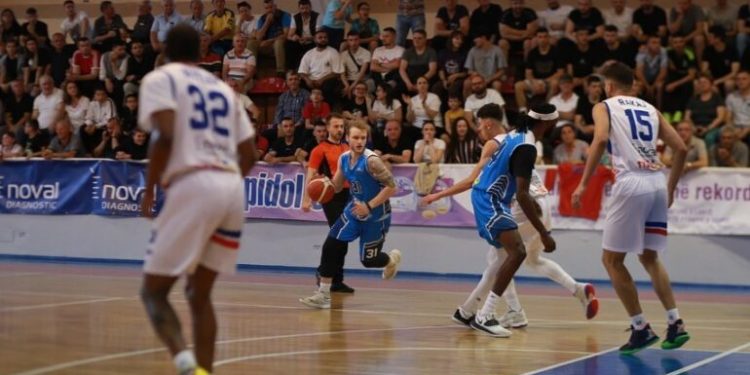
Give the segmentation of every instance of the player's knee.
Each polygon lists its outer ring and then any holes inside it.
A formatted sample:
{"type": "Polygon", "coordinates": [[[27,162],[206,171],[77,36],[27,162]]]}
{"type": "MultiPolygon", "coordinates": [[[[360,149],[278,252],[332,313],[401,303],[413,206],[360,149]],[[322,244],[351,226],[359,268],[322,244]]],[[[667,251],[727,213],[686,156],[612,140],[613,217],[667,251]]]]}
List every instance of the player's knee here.
{"type": "Polygon", "coordinates": [[[523,263],[527,256],[527,253],[525,247],[522,242],[519,242],[513,249],[509,249],[508,252],[509,259],[517,263],[523,263]]]}
{"type": "Polygon", "coordinates": [[[373,258],[369,259],[363,259],[361,263],[366,268],[382,268],[382,266],[377,262],[376,258],[373,258]]]}
{"type": "Polygon", "coordinates": [[[624,263],[624,259],[619,257],[610,256],[609,254],[605,253],[602,257],[602,262],[606,269],[614,269],[620,267],[622,267],[624,263]]]}
{"type": "Polygon", "coordinates": [[[657,264],[658,260],[656,253],[652,252],[644,252],[643,254],[639,255],[639,260],[643,266],[647,268],[657,264]]]}

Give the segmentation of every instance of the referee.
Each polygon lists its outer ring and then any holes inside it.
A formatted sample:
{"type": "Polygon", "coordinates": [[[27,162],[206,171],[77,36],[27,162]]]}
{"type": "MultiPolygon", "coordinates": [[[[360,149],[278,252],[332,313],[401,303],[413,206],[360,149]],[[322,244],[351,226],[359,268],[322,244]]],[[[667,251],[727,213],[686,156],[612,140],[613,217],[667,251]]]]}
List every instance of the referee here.
{"type": "MultiPolygon", "coordinates": [[[[307,169],[307,182],[311,181],[315,175],[324,175],[331,178],[337,169],[339,157],[350,148],[342,142],[345,130],[345,120],[340,114],[332,113],[326,119],[328,138],[316,146],[311,152],[307,169]]],[[[332,281],[331,292],[351,293],[355,291],[343,282],[343,268],[348,248],[348,243],[337,241],[337,246],[330,249],[323,248],[320,264],[334,264],[336,271],[332,281]]],[[[332,200],[322,205],[329,227],[333,225],[341,215],[350,198],[348,185],[345,185],[343,190],[335,194],[332,200]]],[[[304,195],[302,206],[303,212],[310,212],[312,205],[311,199],[307,193],[307,189],[303,189],[304,195]]],[[[320,265],[316,275],[319,280],[320,265]]]]}

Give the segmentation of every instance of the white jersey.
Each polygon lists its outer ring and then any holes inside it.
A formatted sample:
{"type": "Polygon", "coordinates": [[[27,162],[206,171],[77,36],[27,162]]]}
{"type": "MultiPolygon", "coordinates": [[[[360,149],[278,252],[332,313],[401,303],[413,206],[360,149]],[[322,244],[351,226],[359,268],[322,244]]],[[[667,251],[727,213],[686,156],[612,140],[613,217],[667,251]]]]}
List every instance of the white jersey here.
{"type": "Polygon", "coordinates": [[[162,183],[167,184],[175,177],[199,169],[218,169],[239,172],[237,149],[238,144],[254,136],[254,130],[247,115],[236,94],[230,87],[210,73],[200,68],[180,63],[169,63],[146,75],[141,84],[138,123],[146,131],[153,129],[152,116],[155,112],[166,110],[174,110],[176,115],[172,150],[162,183]]]}
{"type": "MultiPolygon", "coordinates": [[[[535,198],[548,195],[548,191],[545,186],[543,181],[538,173],[536,169],[533,169],[529,188],[530,195],[535,198]]],[[[534,134],[530,131],[526,132],[526,137],[524,143],[531,145],[537,148],[537,152],[540,152],[537,145],[534,134]]],[[[498,135],[493,139],[500,145],[508,134],[507,133],[498,135]]],[[[513,129],[510,133],[517,133],[513,129]]]]}
{"type": "Polygon", "coordinates": [[[657,153],[657,145],[659,130],[659,112],[650,104],[638,98],[627,96],[617,96],[604,101],[609,113],[610,122],[609,149],[614,170],[617,176],[633,172],[656,172],[662,168],[657,153]]]}

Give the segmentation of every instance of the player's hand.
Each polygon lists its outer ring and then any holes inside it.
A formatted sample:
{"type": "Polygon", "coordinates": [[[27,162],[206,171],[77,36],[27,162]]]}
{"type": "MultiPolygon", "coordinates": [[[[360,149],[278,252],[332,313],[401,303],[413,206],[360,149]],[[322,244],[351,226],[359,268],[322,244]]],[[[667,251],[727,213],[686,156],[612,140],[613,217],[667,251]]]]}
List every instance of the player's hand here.
{"type": "Polygon", "coordinates": [[[357,201],[353,204],[352,209],[352,213],[357,217],[365,217],[369,215],[370,211],[365,203],[357,201]]]}
{"type": "Polygon", "coordinates": [[[581,198],[583,193],[585,189],[583,185],[581,183],[576,189],[572,195],[571,199],[573,208],[577,210],[581,208],[581,198]]]}
{"type": "Polygon", "coordinates": [[[310,212],[312,207],[312,202],[310,198],[308,197],[307,197],[303,199],[301,207],[302,211],[306,213],[310,212]]]}
{"type": "Polygon", "coordinates": [[[152,218],[153,216],[154,197],[154,193],[152,189],[147,188],[144,193],[141,204],[141,211],[142,215],[146,218],[152,218]]]}
{"type": "Polygon", "coordinates": [[[421,200],[421,204],[422,206],[426,206],[438,200],[440,198],[436,195],[438,194],[427,194],[429,195],[423,197],[421,200]]]}
{"type": "Polygon", "coordinates": [[[546,233],[542,234],[541,239],[544,246],[544,252],[550,253],[556,250],[556,243],[555,241],[547,231],[546,233]]]}

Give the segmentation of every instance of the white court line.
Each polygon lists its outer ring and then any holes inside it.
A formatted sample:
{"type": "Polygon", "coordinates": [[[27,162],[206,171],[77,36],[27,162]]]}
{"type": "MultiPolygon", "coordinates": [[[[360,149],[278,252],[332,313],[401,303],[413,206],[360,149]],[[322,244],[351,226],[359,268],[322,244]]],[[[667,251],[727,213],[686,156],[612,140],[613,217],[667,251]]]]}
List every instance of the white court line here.
{"type": "Polygon", "coordinates": [[[523,375],[531,375],[540,373],[561,367],[577,362],[581,361],[611,352],[616,350],[619,348],[616,347],[608,349],[602,351],[593,353],[566,361],[562,362],[546,367],[522,374],[523,375]]]}
{"type": "Polygon", "coordinates": [[[24,291],[13,290],[4,290],[0,292],[0,294],[17,294],[21,295],[42,296],[58,296],[62,297],[83,298],[88,298],[92,299],[101,298],[114,298],[111,296],[91,295],[81,294],[75,294],[52,292],[24,291]]]}
{"type": "Polygon", "coordinates": [[[356,348],[338,349],[316,350],[277,352],[260,354],[231,358],[225,360],[214,362],[214,368],[233,363],[261,359],[313,354],[350,353],[379,352],[384,352],[423,351],[442,351],[446,352],[450,351],[457,352],[469,351],[473,352],[486,351],[519,352],[542,353],[553,353],[574,354],[578,355],[585,354],[589,352],[571,351],[563,351],[539,349],[492,348],[462,348],[440,347],[381,347],[377,348],[356,348]]]}
{"type": "Polygon", "coordinates": [[[0,274],[0,278],[6,278],[15,277],[28,276],[39,275],[43,273],[35,272],[16,272],[14,273],[4,273],[0,274]]]}
{"type": "Polygon", "coordinates": [[[744,344],[710,357],[687,366],[669,373],[666,375],[676,375],[685,373],[691,370],[705,365],[718,360],[725,357],[750,347],[750,342],[744,344]]]}
{"type": "Polygon", "coordinates": [[[40,309],[60,307],[87,304],[116,301],[123,300],[126,298],[116,297],[111,298],[104,298],[87,300],[81,301],[77,301],[58,303],[42,304],[36,305],[16,306],[4,308],[0,308],[0,313],[11,312],[26,311],[40,309]]]}

